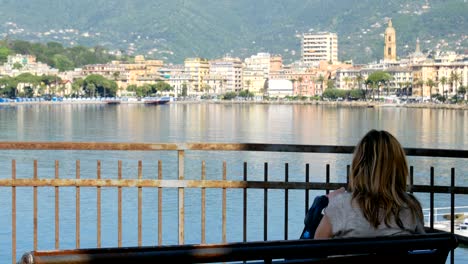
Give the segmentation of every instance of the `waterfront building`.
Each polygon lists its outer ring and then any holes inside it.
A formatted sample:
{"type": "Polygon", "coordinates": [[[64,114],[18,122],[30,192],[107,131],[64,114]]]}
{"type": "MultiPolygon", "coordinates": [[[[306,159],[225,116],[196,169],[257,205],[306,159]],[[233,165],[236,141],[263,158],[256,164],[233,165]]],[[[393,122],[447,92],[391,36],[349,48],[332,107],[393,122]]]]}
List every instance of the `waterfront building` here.
{"type": "Polygon", "coordinates": [[[86,65],[82,67],[82,73],[84,77],[94,74],[96,75],[100,75],[108,79],[115,79],[115,76],[119,76],[122,77],[125,75],[126,71],[125,67],[117,62],[112,62],[114,63],[100,64],[92,64],[86,65]]]}
{"type": "Polygon", "coordinates": [[[392,21],[391,18],[388,22],[388,27],[386,28],[384,38],[385,38],[384,53],[384,61],[396,61],[397,57],[396,48],[396,32],[392,25],[392,21]]]}
{"type": "Polygon", "coordinates": [[[193,90],[189,90],[187,94],[203,94],[205,76],[209,74],[209,63],[207,59],[203,58],[187,58],[184,62],[185,72],[186,72],[190,75],[190,79],[194,79],[193,86],[190,88],[193,88],[193,90]]]}
{"type": "Polygon", "coordinates": [[[163,60],[145,60],[143,56],[137,55],[133,63],[130,63],[118,61],[112,61],[111,63],[103,64],[96,64],[86,65],[82,67],[83,76],[87,76],[91,74],[97,74],[116,82],[118,87],[117,95],[120,96],[121,92],[125,90],[130,85],[142,86],[146,84],[153,84],[162,79],[159,70],[163,65],[163,60]]]}
{"type": "Polygon", "coordinates": [[[36,61],[36,57],[32,55],[14,54],[16,55],[8,55],[7,60],[0,69],[0,75],[2,75],[14,77],[19,75],[23,73],[30,73],[37,76],[44,75],[58,75],[58,69],[51,68],[50,66],[44,63],[38,62],[36,61]]]}
{"type": "Polygon", "coordinates": [[[160,73],[164,80],[170,85],[174,88],[175,98],[183,95],[188,95],[189,91],[193,91],[193,87],[195,80],[191,78],[191,75],[185,71],[185,65],[169,65],[160,69],[160,73]]]}
{"type": "Polygon", "coordinates": [[[216,94],[222,94],[228,92],[239,92],[242,88],[242,62],[240,58],[234,58],[226,56],[220,59],[209,61],[209,75],[205,79],[208,85],[212,90],[216,94]]]}
{"type": "Polygon", "coordinates": [[[267,93],[269,97],[274,97],[283,98],[287,96],[293,96],[294,93],[293,84],[292,80],[280,79],[271,79],[267,81],[268,89],[267,88],[267,93]]]}
{"type": "MultiPolygon", "coordinates": [[[[319,81],[321,72],[314,68],[301,67],[300,65],[293,65],[285,65],[281,70],[277,71],[271,72],[269,81],[278,80],[282,80],[291,82],[292,88],[292,95],[295,96],[307,96],[307,97],[320,95],[323,89],[323,82],[319,81]]],[[[278,89],[270,89],[270,81],[267,88],[266,92],[268,96],[272,96],[280,94],[278,89]]],[[[282,82],[273,82],[272,81],[273,85],[279,84],[282,82]]],[[[283,96],[288,95],[289,91],[286,93],[281,93],[283,96]]]]}
{"type": "Polygon", "coordinates": [[[301,46],[301,52],[302,62],[309,65],[313,66],[317,66],[320,61],[326,61],[332,64],[338,62],[338,37],[336,33],[324,32],[317,33],[304,33],[302,37],[301,46]]]}
{"type": "Polygon", "coordinates": [[[272,55],[268,53],[259,53],[244,60],[243,69],[243,88],[241,89],[246,89],[253,93],[257,96],[262,96],[266,90],[265,88],[268,84],[268,80],[270,77],[270,73],[272,69],[276,70],[281,69],[282,65],[282,58],[278,55],[272,55]]]}
{"type": "Polygon", "coordinates": [[[162,60],[145,60],[144,56],[140,55],[135,56],[135,63],[123,63],[119,61],[113,62],[114,63],[122,65],[125,69],[122,78],[116,78],[119,80],[118,85],[121,84],[124,89],[130,85],[142,86],[146,84],[153,84],[163,79],[159,72],[159,70],[164,64],[162,60]]]}
{"type": "Polygon", "coordinates": [[[420,96],[429,97],[431,93],[434,94],[438,94],[446,96],[452,96],[456,95],[459,87],[468,85],[468,56],[464,55],[459,55],[453,52],[444,52],[435,55],[433,60],[429,60],[416,64],[412,64],[411,66],[413,73],[413,91],[415,95],[420,96]],[[432,88],[426,84],[429,79],[435,82],[436,86],[432,88]]]}
{"type": "Polygon", "coordinates": [[[335,87],[338,89],[342,89],[346,90],[353,89],[357,89],[362,88],[362,84],[364,83],[368,76],[363,74],[361,70],[362,70],[362,66],[354,66],[350,68],[341,68],[336,71],[335,83],[335,87]]]}
{"type": "Polygon", "coordinates": [[[398,90],[400,95],[403,90],[406,94],[408,94],[408,90],[412,84],[413,82],[413,75],[412,70],[410,67],[406,66],[399,66],[397,67],[392,67],[387,69],[386,72],[388,72],[391,76],[391,77],[387,86],[392,92],[396,90],[397,92],[398,90]]]}

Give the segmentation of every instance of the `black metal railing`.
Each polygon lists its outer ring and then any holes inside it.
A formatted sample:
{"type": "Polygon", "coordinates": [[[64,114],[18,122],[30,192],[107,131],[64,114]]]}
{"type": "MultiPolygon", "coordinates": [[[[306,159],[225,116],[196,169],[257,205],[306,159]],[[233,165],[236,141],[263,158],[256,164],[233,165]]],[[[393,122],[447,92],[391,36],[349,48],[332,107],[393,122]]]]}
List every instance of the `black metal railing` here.
{"type": "MultiPolygon", "coordinates": [[[[206,189],[214,188],[222,190],[221,208],[222,242],[227,242],[226,236],[227,224],[226,217],[227,189],[243,189],[242,199],[243,213],[242,221],[243,242],[247,242],[247,191],[253,189],[263,190],[263,240],[268,241],[269,190],[284,190],[284,240],[288,240],[289,196],[291,190],[305,190],[305,212],[309,206],[309,191],[315,190],[327,192],[347,185],[347,180],[343,182],[331,182],[330,165],[326,164],[325,181],[310,181],[311,172],[309,164],[305,164],[304,181],[290,181],[289,164],[284,163],[284,181],[269,181],[269,163],[263,163],[263,180],[248,180],[247,162],[243,163],[241,180],[228,179],[227,164],[224,160],[221,172],[222,178],[218,180],[206,179],[206,160],[201,161],[200,179],[186,179],[186,154],[192,151],[227,152],[276,152],[334,154],[351,154],[355,147],[349,146],[258,144],[204,143],[172,143],[162,144],[140,143],[55,142],[0,142],[0,151],[8,150],[11,157],[11,177],[0,178],[0,187],[11,188],[12,250],[12,263],[16,262],[17,229],[16,224],[17,200],[16,187],[28,187],[33,189],[33,250],[38,250],[38,235],[37,214],[39,206],[37,192],[38,188],[53,187],[55,191],[55,230],[55,249],[61,249],[59,228],[60,208],[60,190],[64,187],[76,188],[76,198],[75,233],[76,239],[75,248],[81,248],[80,226],[81,198],[80,188],[85,187],[96,188],[97,195],[96,200],[96,248],[101,248],[101,234],[102,230],[101,213],[102,200],[101,195],[102,188],[116,188],[118,196],[117,203],[118,212],[117,217],[117,246],[122,247],[122,188],[138,188],[137,216],[138,226],[138,246],[142,246],[142,202],[142,190],[146,188],[154,188],[158,190],[158,245],[162,244],[162,212],[163,205],[162,194],[164,190],[169,188],[177,190],[178,244],[185,244],[185,191],[189,188],[197,188],[201,190],[201,244],[206,244],[206,189]],[[136,178],[123,178],[122,159],[117,161],[117,177],[113,179],[102,178],[102,160],[96,160],[95,179],[81,177],[82,166],[80,160],[75,160],[75,179],[60,177],[60,160],[54,160],[54,178],[40,178],[38,172],[40,168],[36,159],[32,165],[32,174],[30,178],[17,178],[17,164],[14,151],[33,151],[151,151],[175,151],[177,155],[177,179],[163,178],[162,161],[158,160],[157,171],[157,178],[149,179],[142,177],[143,166],[141,161],[138,162],[136,178]]],[[[455,168],[451,168],[450,185],[436,185],[434,168],[430,167],[429,184],[414,184],[414,167],[410,168],[410,182],[408,186],[408,192],[429,194],[430,207],[428,227],[434,230],[435,216],[434,195],[439,194],[446,194],[450,196],[450,225],[449,232],[456,233],[455,196],[468,194],[468,186],[456,186],[455,181],[457,177],[466,178],[466,162],[457,174],[455,168]]],[[[421,157],[458,159],[467,160],[468,150],[428,149],[404,148],[408,156],[421,157]]],[[[459,237],[462,244],[467,243],[465,237],[459,237]]],[[[453,264],[453,252],[451,256],[453,264]]],[[[349,166],[345,169],[349,171],[349,166]]]]}

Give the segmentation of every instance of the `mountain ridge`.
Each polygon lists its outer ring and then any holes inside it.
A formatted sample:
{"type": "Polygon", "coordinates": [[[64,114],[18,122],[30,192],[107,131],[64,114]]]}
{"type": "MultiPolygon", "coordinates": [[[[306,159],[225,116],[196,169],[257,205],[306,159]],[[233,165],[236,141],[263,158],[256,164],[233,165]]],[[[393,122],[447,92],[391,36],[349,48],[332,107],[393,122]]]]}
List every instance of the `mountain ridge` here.
{"type": "Polygon", "coordinates": [[[282,55],[286,62],[299,59],[300,51],[300,35],[311,30],[337,32],[339,44],[339,60],[352,60],[358,64],[380,59],[383,52],[383,35],[386,21],[391,17],[397,32],[398,56],[404,56],[413,51],[417,38],[421,38],[421,48],[427,52],[437,48],[450,49],[463,53],[467,52],[468,18],[464,14],[468,13],[468,3],[464,0],[418,0],[409,2],[401,0],[388,1],[362,0],[290,0],[286,1],[274,0],[240,0],[236,1],[226,0],[211,1],[205,0],[183,0],[161,1],[126,0],[115,1],[105,0],[24,0],[20,2],[12,0],[0,0],[0,33],[4,37],[42,42],[55,41],[68,45],[102,46],[132,54],[139,54],[175,63],[181,63],[185,57],[196,57],[217,58],[229,53],[234,56],[247,57],[258,52],[268,52],[282,55]],[[66,29],[75,31],[65,33],[66,29]]]}

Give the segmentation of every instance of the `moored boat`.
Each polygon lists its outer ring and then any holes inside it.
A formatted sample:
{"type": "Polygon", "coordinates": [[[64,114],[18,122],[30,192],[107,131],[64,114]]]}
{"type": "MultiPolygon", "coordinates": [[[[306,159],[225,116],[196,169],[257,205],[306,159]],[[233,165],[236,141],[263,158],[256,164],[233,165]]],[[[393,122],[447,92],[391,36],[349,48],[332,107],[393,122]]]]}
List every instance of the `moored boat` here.
{"type": "Polygon", "coordinates": [[[143,99],[143,101],[145,104],[152,105],[166,104],[170,102],[171,101],[171,97],[167,96],[163,96],[165,97],[148,97],[143,99]]]}
{"type": "Polygon", "coordinates": [[[108,98],[103,98],[102,101],[107,104],[120,104],[122,101],[122,99],[115,97],[106,97],[108,98]]]}
{"type": "Polygon", "coordinates": [[[111,104],[113,105],[122,103],[121,102],[121,100],[119,99],[108,99],[103,101],[107,104],[111,104]]]}

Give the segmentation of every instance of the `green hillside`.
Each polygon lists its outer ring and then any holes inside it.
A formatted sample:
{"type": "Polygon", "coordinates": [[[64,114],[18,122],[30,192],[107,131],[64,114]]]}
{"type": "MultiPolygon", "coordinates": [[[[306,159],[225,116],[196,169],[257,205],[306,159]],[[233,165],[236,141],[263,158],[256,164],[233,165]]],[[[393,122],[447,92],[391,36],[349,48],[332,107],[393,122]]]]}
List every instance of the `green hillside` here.
{"type": "Polygon", "coordinates": [[[432,50],[439,46],[443,48],[465,53],[468,48],[468,3],[464,0],[417,0],[413,1],[393,0],[238,0],[177,0],[165,1],[122,0],[118,1],[102,0],[0,0],[0,33],[4,37],[42,42],[55,41],[68,45],[103,46],[110,49],[164,59],[170,62],[181,63],[183,58],[195,56],[214,58],[230,53],[235,56],[244,57],[263,51],[283,55],[286,61],[299,59],[300,49],[300,33],[311,31],[330,31],[337,32],[339,36],[339,60],[352,59],[356,64],[381,59],[383,50],[382,43],[386,19],[392,18],[397,34],[399,56],[403,56],[414,50],[416,38],[420,37],[422,50],[432,50]],[[430,8],[423,8],[428,1],[430,8]]]}

